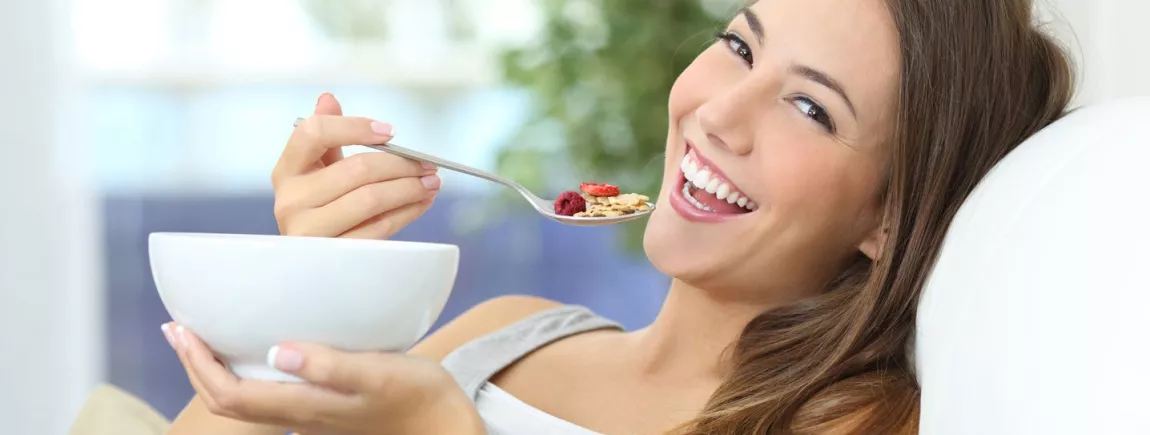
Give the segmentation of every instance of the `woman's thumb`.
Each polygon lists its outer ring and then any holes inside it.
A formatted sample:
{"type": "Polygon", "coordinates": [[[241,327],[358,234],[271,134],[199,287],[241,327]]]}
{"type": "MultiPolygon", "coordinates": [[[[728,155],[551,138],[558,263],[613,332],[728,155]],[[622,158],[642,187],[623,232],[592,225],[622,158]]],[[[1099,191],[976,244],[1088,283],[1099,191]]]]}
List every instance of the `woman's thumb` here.
{"type": "MultiPolygon", "coordinates": [[[[330,93],[325,92],[319,96],[318,100],[314,109],[314,115],[342,116],[343,114],[341,106],[337,99],[330,93]]],[[[343,156],[341,148],[333,148],[327,150],[322,156],[320,161],[325,167],[341,160],[343,156]]]]}
{"type": "Polygon", "coordinates": [[[330,93],[322,93],[320,96],[315,107],[314,112],[315,115],[329,115],[342,116],[342,109],[340,104],[336,98],[330,93]]]}

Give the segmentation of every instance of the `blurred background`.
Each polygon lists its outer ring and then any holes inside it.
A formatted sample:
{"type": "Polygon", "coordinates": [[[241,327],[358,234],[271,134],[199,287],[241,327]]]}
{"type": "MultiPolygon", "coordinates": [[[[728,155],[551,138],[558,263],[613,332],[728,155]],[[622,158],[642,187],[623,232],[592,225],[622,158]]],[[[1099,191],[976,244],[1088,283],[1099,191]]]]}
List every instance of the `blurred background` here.
{"type": "MultiPolygon", "coordinates": [[[[92,386],[107,381],[138,395],[171,418],[193,393],[157,327],[169,319],[156,296],[147,261],[147,234],[156,230],[275,234],[269,173],[296,117],[308,115],[320,92],[334,92],[347,112],[395,123],[398,143],[505,174],[550,194],[585,179],[611,180],[631,191],[655,193],[664,146],[666,93],[674,79],[736,8],[740,0],[265,0],[0,0],[0,303],[0,421],[11,434],[62,434],[92,386]]],[[[563,227],[538,218],[491,184],[445,173],[444,190],[434,209],[396,238],[458,244],[463,251],[457,287],[442,318],[449,319],[480,300],[501,294],[526,293],[586,305],[635,329],[648,323],[657,311],[669,281],[647,263],[638,245],[643,223],[594,230],[563,227]]],[[[1043,17],[1076,55],[1082,72],[1079,105],[1121,96],[1150,94],[1150,30],[1142,23],[1150,4],[1141,0],[1051,0],[1043,4],[1043,17]]]]}

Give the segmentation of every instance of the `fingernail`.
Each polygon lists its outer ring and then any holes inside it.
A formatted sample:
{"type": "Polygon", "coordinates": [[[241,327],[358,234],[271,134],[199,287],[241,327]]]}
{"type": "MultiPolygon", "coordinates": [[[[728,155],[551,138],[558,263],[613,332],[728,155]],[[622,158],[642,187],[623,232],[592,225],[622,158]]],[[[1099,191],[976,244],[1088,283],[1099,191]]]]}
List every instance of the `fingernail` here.
{"type": "Polygon", "coordinates": [[[372,122],[371,127],[374,133],[378,135],[385,136],[392,136],[393,131],[393,127],[391,124],[380,122],[372,122]]]}
{"type": "Polygon", "coordinates": [[[167,322],[161,325],[161,329],[167,341],[171,347],[175,348],[176,343],[175,339],[172,334],[170,326],[167,322]]]}
{"type": "Polygon", "coordinates": [[[188,345],[188,341],[185,335],[185,328],[181,325],[177,325],[176,330],[176,339],[181,349],[186,349],[188,345]]]}
{"type": "Polygon", "coordinates": [[[283,348],[277,345],[272,347],[269,351],[267,357],[267,364],[281,371],[292,372],[298,371],[303,366],[303,355],[296,350],[288,348],[283,348]]]}
{"type": "Polygon", "coordinates": [[[428,170],[432,170],[437,168],[437,166],[431,163],[427,162],[421,162],[421,165],[423,169],[428,170]]]}
{"type": "Polygon", "coordinates": [[[330,95],[329,93],[325,92],[326,93],[322,93],[318,98],[316,104],[317,108],[321,103],[325,96],[330,95]]]}
{"type": "Polygon", "coordinates": [[[433,190],[439,188],[441,184],[440,178],[436,175],[429,175],[427,176],[421,177],[421,181],[426,189],[433,190]]]}

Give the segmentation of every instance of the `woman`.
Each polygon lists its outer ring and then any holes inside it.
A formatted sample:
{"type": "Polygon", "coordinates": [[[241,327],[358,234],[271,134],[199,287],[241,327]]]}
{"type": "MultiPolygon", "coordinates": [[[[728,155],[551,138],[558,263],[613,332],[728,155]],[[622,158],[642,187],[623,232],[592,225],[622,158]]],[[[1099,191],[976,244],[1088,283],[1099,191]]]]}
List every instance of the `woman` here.
{"type": "MultiPolygon", "coordinates": [[[[329,389],[237,381],[212,360],[205,347],[190,332],[173,338],[199,394],[174,424],[172,433],[274,434],[286,427],[306,433],[483,433],[482,417],[494,433],[674,433],[678,434],[821,433],[909,434],[917,432],[918,389],[906,352],[914,325],[916,301],[949,223],[964,198],[993,165],[1019,143],[1063,114],[1073,89],[1068,56],[1032,24],[1030,0],[762,0],[743,10],[679,78],[670,94],[665,173],[658,208],[648,223],[644,246],[652,264],[675,279],[661,313],[647,329],[626,333],[584,310],[530,298],[504,297],[476,307],[425,340],[406,356],[347,354],[308,344],[287,344],[272,351],[271,361],[329,389]]],[[[333,97],[323,96],[312,119],[293,134],[274,173],[278,220],[283,234],[376,238],[388,237],[427,210],[439,188],[434,170],[378,152],[340,160],[339,145],[390,140],[390,125],[343,116],[333,97]]]]}

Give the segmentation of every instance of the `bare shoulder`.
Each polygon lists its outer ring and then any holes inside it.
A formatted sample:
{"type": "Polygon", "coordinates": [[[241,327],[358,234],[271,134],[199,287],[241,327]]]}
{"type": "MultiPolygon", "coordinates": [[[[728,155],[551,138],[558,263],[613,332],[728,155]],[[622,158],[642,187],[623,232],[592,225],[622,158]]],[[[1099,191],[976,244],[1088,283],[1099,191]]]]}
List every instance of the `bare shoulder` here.
{"type": "Polygon", "coordinates": [[[540,312],[562,306],[558,302],[531,296],[501,296],[479,304],[449,322],[411,349],[408,353],[439,361],[459,347],[479,337],[496,331],[540,312]]]}

